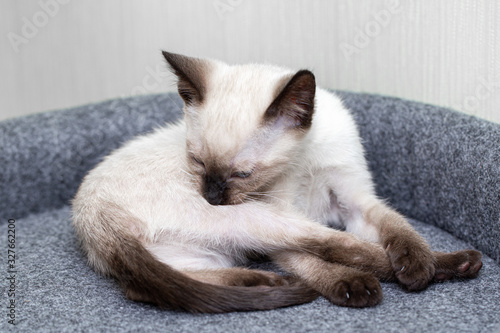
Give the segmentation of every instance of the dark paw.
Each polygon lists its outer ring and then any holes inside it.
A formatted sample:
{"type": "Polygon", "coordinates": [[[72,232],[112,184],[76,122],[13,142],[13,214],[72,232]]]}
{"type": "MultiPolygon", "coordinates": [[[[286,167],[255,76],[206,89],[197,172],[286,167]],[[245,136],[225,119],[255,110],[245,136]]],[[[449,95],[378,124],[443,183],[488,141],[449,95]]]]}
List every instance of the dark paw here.
{"type": "Polygon", "coordinates": [[[398,281],[410,291],[418,291],[426,288],[429,282],[435,275],[434,257],[426,245],[418,240],[404,239],[396,238],[386,243],[386,252],[390,259],[393,270],[398,281]]]}
{"type": "Polygon", "coordinates": [[[481,268],[482,268],[481,253],[475,250],[465,250],[451,253],[435,253],[436,259],[436,272],[434,278],[435,282],[442,282],[456,277],[461,278],[476,278],[481,268]]]}
{"type": "Polygon", "coordinates": [[[347,278],[341,280],[333,284],[331,292],[324,296],[331,302],[337,305],[349,307],[365,307],[377,305],[382,300],[383,296],[382,290],[379,281],[374,277],[368,274],[360,274],[347,278]]]}

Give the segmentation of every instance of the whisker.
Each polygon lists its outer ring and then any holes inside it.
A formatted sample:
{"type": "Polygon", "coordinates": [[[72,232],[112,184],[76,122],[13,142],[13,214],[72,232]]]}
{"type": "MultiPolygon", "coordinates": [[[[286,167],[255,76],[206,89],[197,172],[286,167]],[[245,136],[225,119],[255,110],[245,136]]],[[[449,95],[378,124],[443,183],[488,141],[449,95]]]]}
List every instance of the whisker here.
{"type": "Polygon", "coordinates": [[[289,191],[283,190],[274,190],[276,191],[272,191],[258,192],[251,192],[254,193],[269,193],[267,194],[272,193],[286,193],[289,191]]]}
{"type": "Polygon", "coordinates": [[[195,176],[191,173],[187,171],[182,168],[179,169],[179,170],[184,173],[191,177],[193,177],[195,176]]]}

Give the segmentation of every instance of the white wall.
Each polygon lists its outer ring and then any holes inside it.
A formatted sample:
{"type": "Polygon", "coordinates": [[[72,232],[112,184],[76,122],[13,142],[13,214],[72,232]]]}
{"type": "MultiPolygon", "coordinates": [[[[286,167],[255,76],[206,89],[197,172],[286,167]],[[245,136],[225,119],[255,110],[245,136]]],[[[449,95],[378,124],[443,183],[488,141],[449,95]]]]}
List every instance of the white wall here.
{"type": "Polygon", "coordinates": [[[212,57],[231,62],[270,62],[297,68],[305,67],[314,71],[320,84],[329,88],[385,94],[450,107],[500,123],[500,1],[490,0],[389,0],[177,0],[0,0],[0,119],[139,93],[159,92],[173,89],[160,54],[160,49],[196,56],[212,57]]]}

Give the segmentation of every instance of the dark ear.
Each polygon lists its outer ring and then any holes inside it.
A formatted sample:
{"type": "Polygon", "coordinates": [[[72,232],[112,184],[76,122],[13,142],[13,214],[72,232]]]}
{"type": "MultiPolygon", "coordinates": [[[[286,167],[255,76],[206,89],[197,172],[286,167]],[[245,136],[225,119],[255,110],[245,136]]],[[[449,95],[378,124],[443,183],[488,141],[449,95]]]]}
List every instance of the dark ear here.
{"type": "Polygon", "coordinates": [[[178,92],[186,104],[187,105],[196,105],[202,103],[206,92],[205,78],[208,73],[208,63],[204,60],[185,56],[164,51],[162,53],[170,67],[172,72],[178,77],[178,92]]]}
{"type": "Polygon", "coordinates": [[[306,130],[311,126],[314,109],[314,102],[316,86],[314,74],[307,70],[300,70],[291,78],[266,111],[264,117],[264,122],[277,122],[284,125],[287,128],[294,128],[306,130]]]}

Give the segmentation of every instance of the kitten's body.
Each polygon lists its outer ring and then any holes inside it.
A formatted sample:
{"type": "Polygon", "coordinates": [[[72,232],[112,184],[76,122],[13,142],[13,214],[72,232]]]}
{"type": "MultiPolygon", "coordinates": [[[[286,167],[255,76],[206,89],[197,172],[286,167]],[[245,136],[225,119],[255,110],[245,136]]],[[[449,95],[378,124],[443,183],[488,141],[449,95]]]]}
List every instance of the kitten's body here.
{"type": "Polygon", "coordinates": [[[315,87],[313,74],[306,71],[296,73],[276,67],[260,65],[230,66],[218,62],[195,59],[163,53],[179,78],[179,91],[186,103],[184,120],[132,141],[109,156],[86,177],[73,203],[74,224],[90,263],[99,272],[115,276],[122,283],[130,298],[184,310],[214,312],[271,308],[309,301],[315,297],[317,291],[337,305],[366,306],[378,303],[382,295],[377,278],[389,280],[396,279],[411,290],[423,289],[433,277],[443,280],[455,275],[475,276],[480,267],[480,255],[473,250],[451,254],[432,253],[424,241],[401,216],[385,206],[375,195],[356,128],[352,118],[336,96],[315,87]],[[233,268],[243,262],[249,252],[264,253],[305,283],[288,281],[271,273],[233,268]],[[329,222],[344,228],[360,238],[325,227],[329,222]]]}

